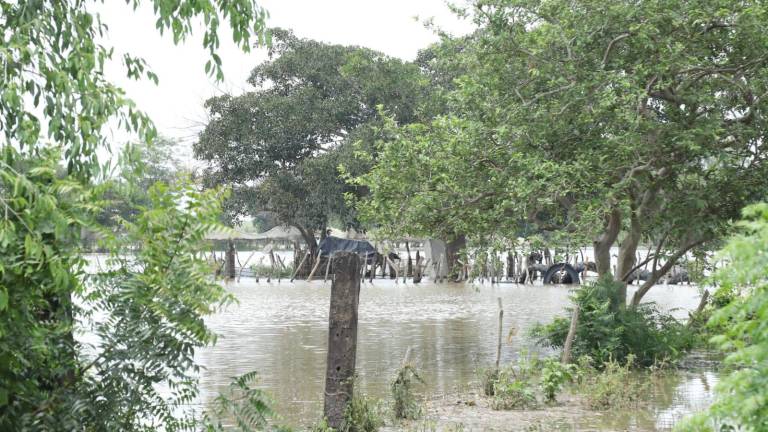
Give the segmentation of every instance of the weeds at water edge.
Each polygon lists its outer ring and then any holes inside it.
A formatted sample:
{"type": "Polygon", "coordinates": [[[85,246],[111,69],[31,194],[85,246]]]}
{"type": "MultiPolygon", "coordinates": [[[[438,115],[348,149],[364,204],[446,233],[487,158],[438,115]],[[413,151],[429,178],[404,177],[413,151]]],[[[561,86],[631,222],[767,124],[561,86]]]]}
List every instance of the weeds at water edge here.
{"type": "Polygon", "coordinates": [[[407,419],[411,420],[419,418],[422,414],[422,408],[418,402],[413,390],[416,383],[424,383],[423,379],[419,376],[415,368],[411,364],[406,364],[397,371],[394,379],[391,384],[391,392],[393,400],[393,414],[396,419],[407,419]]]}
{"type": "Polygon", "coordinates": [[[580,370],[577,389],[582,396],[583,403],[591,409],[602,410],[637,406],[647,392],[649,384],[648,380],[639,379],[631,370],[633,359],[631,355],[626,358],[626,363],[622,365],[618,361],[610,360],[604,363],[602,370],[597,370],[590,365],[592,359],[584,358],[579,358],[580,370]]]}

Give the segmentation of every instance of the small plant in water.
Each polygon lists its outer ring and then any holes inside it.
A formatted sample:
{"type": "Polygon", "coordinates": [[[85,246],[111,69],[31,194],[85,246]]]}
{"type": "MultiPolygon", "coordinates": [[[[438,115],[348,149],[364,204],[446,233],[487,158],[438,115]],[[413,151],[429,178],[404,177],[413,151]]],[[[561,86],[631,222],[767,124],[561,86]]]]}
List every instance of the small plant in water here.
{"type": "Polygon", "coordinates": [[[212,412],[215,416],[215,420],[206,412],[203,418],[204,430],[208,432],[217,432],[227,430],[236,430],[245,432],[261,430],[271,427],[273,431],[284,431],[291,430],[283,426],[270,425],[270,418],[277,419],[276,415],[270,407],[272,400],[263,390],[253,387],[258,380],[257,372],[250,372],[233,379],[226,394],[221,394],[214,399],[214,408],[212,412]],[[221,420],[233,420],[235,427],[225,427],[221,420]]]}
{"type": "Polygon", "coordinates": [[[396,419],[416,419],[422,415],[422,409],[416,399],[413,388],[415,383],[424,383],[423,379],[419,376],[415,368],[411,364],[406,364],[397,371],[394,379],[391,384],[391,390],[393,401],[393,414],[396,419]]]}
{"type": "Polygon", "coordinates": [[[647,380],[640,379],[632,374],[631,366],[634,358],[630,355],[624,365],[614,360],[610,360],[604,363],[601,371],[591,367],[581,372],[579,389],[584,397],[584,402],[590,409],[606,409],[635,406],[646,392],[648,385],[647,380]]]}

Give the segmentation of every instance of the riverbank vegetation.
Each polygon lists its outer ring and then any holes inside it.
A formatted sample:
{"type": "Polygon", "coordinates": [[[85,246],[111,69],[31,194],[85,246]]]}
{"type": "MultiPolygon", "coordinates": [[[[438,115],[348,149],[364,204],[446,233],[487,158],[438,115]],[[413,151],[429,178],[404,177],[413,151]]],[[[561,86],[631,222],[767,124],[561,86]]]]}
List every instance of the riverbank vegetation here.
{"type": "Polygon", "coordinates": [[[768,382],[768,368],[765,363],[768,356],[768,332],[765,327],[768,317],[768,253],[768,204],[763,203],[744,209],[744,219],[739,225],[740,233],[732,238],[723,251],[731,264],[719,272],[716,277],[721,297],[731,299],[727,304],[715,311],[709,322],[717,334],[712,340],[726,355],[725,364],[729,367],[728,372],[717,387],[715,401],[708,411],[697,415],[677,428],[681,431],[758,430],[768,429],[768,404],[765,393],[765,387],[768,382]]]}
{"type": "MultiPolygon", "coordinates": [[[[661,311],[653,304],[643,304],[635,308],[612,308],[611,304],[616,301],[617,283],[609,279],[604,279],[595,283],[582,286],[572,295],[572,301],[579,309],[579,316],[572,348],[574,358],[585,356],[590,359],[595,367],[601,367],[611,361],[626,362],[628,358],[632,358],[631,364],[642,367],[648,367],[661,363],[669,363],[678,360],[699,343],[704,341],[700,339],[697,329],[673,317],[670,313],[661,311]]],[[[532,330],[533,334],[543,345],[558,349],[563,349],[571,324],[572,308],[567,308],[567,316],[559,317],[547,324],[541,324],[532,330]]]]}

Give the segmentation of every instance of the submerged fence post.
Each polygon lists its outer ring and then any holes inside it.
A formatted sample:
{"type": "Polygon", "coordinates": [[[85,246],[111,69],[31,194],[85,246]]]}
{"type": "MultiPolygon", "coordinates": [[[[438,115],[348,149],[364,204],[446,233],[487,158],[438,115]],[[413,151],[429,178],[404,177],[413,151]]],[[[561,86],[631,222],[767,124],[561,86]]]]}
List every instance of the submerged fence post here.
{"type": "Polygon", "coordinates": [[[502,301],[501,297],[498,297],[499,313],[498,339],[497,347],[496,360],[496,369],[498,372],[500,365],[501,352],[502,342],[503,320],[503,312],[502,301]]]}
{"type": "Polygon", "coordinates": [[[292,283],[300,270],[306,259],[310,254],[310,250],[308,249],[300,261],[298,265],[292,275],[290,281],[292,283]]]}
{"type": "Polygon", "coordinates": [[[413,283],[420,283],[422,278],[422,268],[420,252],[418,250],[416,251],[415,268],[413,274],[413,283]]]}
{"type": "Polygon", "coordinates": [[[571,352],[573,342],[577,328],[579,316],[579,305],[574,305],[572,317],[569,329],[564,345],[561,363],[567,364],[570,362],[571,352]]]}
{"type": "Polygon", "coordinates": [[[330,305],[328,346],[324,401],[324,415],[330,427],[339,430],[344,419],[344,413],[353,396],[357,334],[358,309],[360,286],[360,258],[356,253],[342,252],[335,255],[333,264],[335,277],[332,282],[330,305]]]}
{"type": "Polygon", "coordinates": [[[236,257],[234,242],[230,239],[228,242],[228,247],[226,253],[226,275],[227,279],[235,279],[236,275],[235,265],[236,265],[235,261],[236,257]]]}
{"type": "Polygon", "coordinates": [[[308,282],[311,281],[314,276],[315,273],[319,266],[320,262],[321,253],[319,250],[316,256],[314,266],[312,269],[307,279],[308,282]]]}

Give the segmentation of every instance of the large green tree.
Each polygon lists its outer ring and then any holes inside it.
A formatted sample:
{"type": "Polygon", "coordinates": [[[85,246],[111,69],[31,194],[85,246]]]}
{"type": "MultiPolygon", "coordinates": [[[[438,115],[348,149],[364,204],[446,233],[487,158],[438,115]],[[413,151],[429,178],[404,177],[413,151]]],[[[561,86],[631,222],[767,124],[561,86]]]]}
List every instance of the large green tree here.
{"type": "Polygon", "coordinates": [[[211,118],[194,147],[196,156],[210,164],[204,176],[208,185],[231,184],[234,194],[228,205],[232,216],[270,210],[284,224],[296,227],[301,232],[310,248],[315,248],[315,233],[326,228],[333,217],[346,225],[355,223],[355,216],[346,205],[344,193],[361,194],[360,188],[346,183],[339,175],[339,164],[357,167],[351,142],[369,133],[362,131],[377,115],[377,106],[383,105],[393,117],[407,124],[419,115],[420,102],[429,92],[428,80],[423,76],[419,67],[365,48],[328,44],[297,37],[288,30],[272,30],[273,41],[268,60],[254,69],[248,81],[255,89],[238,96],[224,95],[206,101],[211,118]]]}
{"type": "MultiPolygon", "coordinates": [[[[768,167],[765,162],[766,103],[768,47],[762,25],[766,17],[766,4],[758,1],[631,2],[495,0],[475,2],[469,11],[478,25],[478,43],[469,51],[471,71],[458,80],[451,120],[440,120],[424,127],[428,134],[462,133],[453,139],[466,153],[455,164],[435,153],[426,159],[433,165],[446,164],[442,171],[459,176],[457,181],[441,182],[445,191],[430,190],[432,202],[455,202],[481,222],[480,228],[507,227],[521,221],[534,222],[540,229],[592,237],[600,276],[612,275],[610,248],[619,243],[618,263],[613,276],[622,280],[636,265],[636,251],[642,240],[653,246],[653,274],[632,300],[636,305],[652,285],[688,251],[720,237],[743,206],[767,193],[768,167]],[[475,181],[463,181],[467,164],[463,159],[473,160],[481,169],[475,181]]],[[[369,183],[375,200],[377,185],[369,183]]],[[[395,153],[387,160],[392,164],[399,156],[395,153]]],[[[421,211],[439,210],[429,204],[421,211]]],[[[411,150],[419,146],[398,146],[411,150]]]]}

